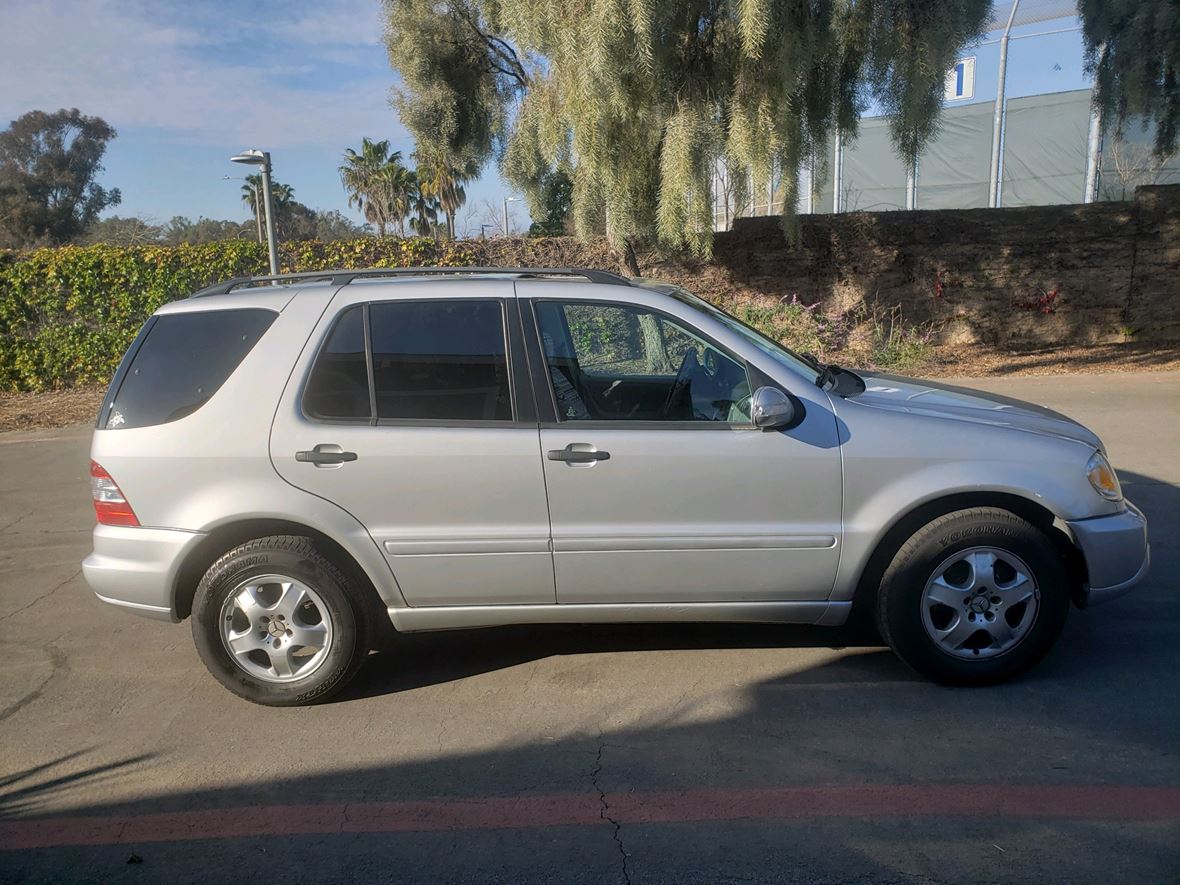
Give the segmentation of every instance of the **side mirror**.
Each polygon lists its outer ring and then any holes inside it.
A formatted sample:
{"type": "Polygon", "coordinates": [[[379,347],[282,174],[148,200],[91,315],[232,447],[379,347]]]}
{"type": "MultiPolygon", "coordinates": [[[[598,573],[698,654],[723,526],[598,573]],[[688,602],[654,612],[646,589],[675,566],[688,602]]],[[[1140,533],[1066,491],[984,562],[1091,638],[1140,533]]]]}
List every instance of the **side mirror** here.
{"type": "Polygon", "coordinates": [[[788,396],[776,388],[763,386],[757,389],[752,397],[750,405],[752,422],[754,426],[764,430],[776,429],[790,424],[797,417],[794,405],[788,396]]]}

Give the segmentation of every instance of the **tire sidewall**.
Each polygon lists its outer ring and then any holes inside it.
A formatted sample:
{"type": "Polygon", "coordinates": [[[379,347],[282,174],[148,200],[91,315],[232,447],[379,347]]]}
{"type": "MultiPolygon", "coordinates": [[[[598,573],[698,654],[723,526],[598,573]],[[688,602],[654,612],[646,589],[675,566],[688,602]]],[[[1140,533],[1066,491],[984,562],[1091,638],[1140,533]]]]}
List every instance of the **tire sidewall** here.
{"type": "Polygon", "coordinates": [[[1069,604],[1064,565],[1056,546],[1041,530],[1013,514],[991,509],[960,512],[934,521],[916,534],[901,549],[883,578],[879,602],[879,621],[883,635],[901,658],[922,674],[946,684],[977,685],[1001,682],[1029,669],[1052,647],[1064,626],[1069,604]],[[1000,654],[976,660],[959,659],[946,652],[928,634],[922,622],[922,607],[925,587],[937,568],[953,554],[976,547],[991,547],[1010,552],[1028,565],[1037,586],[1039,608],[1027,635],[1013,648],[1000,654]]]}
{"type": "Polygon", "coordinates": [[[192,615],[192,631],[197,650],[212,675],[233,692],[256,703],[280,706],[305,704],[324,699],[352,675],[361,641],[360,619],[339,573],[322,557],[302,551],[243,545],[220,559],[203,578],[195,596],[192,615]],[[332,644],[327,656],[313,672],[304,678],[284,683],[267,682],[249,674],[236,664],[221,637],[222,608],[229,594],[247,579],[268,574],[286,575],[304,582],[321,597],[332,621],[332,644]]]}

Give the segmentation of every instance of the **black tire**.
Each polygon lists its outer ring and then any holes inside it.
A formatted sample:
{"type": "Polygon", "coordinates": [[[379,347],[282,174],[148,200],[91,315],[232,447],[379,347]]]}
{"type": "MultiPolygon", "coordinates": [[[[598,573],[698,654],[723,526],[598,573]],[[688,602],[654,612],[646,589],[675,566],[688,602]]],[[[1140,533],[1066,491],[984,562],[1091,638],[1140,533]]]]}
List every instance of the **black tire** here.
{"type": "Polygon", "coordinates": [[[210,673],[232,692],[254,703],[270,706],[305,705],[325,701],[345,687],[367,657],[372,630],[366,613],[370,610],[361,588],[318,550],[309,538],[296,536],[273,536],[251,540],[225,553],[206,572],[195,593],[192,612],[192,631],[197,651],[210,673]],[[270,574],[287,575],[307,585],[320,597],[331,619],[332,639],[325,657],[308,676],[287,682],[273,682],[258,678],[236,663],[220,636],[223,607],[231,593],[249,578],[270,574]]]}
{"type": "Polygon", "coordinates": [[[1042,530],[1011,512],[996,508],[973,508],[940,516],[916,532],[897,552],[881,580],[876,609],[877,623],[883,639],[904,662],[925,677],[947,685],[979,686],[1000,683],[1021,674],[1040,660],[1055,643],[1065,624],[1069,603],[1067,572],[1059,548],[1042,530]],[[940,565],[957,552],[975,547],[988,547],[1012,553],[1027,565],[1039,590],[1039,607],[1026,633],[1012,648],[990,657],[963,659],[943,649],[928,633],[923,624],[922,604],[926,585],[940,565]]]}

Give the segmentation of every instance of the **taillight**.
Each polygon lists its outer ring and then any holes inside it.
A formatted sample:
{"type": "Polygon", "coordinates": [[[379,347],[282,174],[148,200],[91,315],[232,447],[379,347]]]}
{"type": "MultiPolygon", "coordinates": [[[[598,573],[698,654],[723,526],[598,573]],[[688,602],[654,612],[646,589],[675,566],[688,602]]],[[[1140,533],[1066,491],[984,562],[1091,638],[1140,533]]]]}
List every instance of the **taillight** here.
{"type": "Polygon", "coordinates": [[[96,462],[90,460],[90,472],[93,503],[99,524],[118,526],[132,526],[137,528],[140,524],[133,510],[114,480],[106,470],[96,462]]]}

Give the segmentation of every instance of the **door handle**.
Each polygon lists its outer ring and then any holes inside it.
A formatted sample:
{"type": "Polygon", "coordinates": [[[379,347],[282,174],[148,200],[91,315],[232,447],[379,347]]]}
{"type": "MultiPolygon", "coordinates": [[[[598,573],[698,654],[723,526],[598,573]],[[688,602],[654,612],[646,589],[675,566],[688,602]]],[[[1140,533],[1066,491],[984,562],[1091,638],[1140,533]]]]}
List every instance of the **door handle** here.
{"type": "Polygon", "coordinates": [[[610,453],[606,451],[600,451],[585,443],[572,443],[561,449],[547,450],[547,459],[555,461],[560,461],[572,464],[591,463],[610,459],[610,453]]]}
{"type": "Polygon", "coordinates": [[[319,444],[311,450],[297,451],[294,456],[297,462],[311,463],[317,466],[339,465],[348,462],[357,461],[357,456],[356,452],[343,451],[339,445],[331,444],[319,444]]]}

